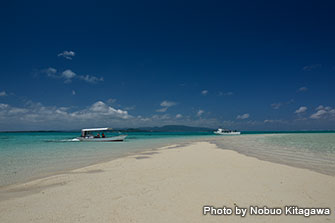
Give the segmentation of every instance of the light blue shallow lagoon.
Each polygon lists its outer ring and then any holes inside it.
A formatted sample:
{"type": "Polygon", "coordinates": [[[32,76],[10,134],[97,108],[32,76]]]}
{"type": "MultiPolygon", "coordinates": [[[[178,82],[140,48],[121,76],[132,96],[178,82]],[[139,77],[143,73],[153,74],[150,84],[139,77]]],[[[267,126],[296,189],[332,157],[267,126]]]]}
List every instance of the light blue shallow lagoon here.
{"type": "Polygon", "coordinates": [[[128,135],[125,142],[74,142],[70,140],[80,135],[78,132],[25,132],[23,133],[0,133],[0,186],[11,185],[9,184],[19,183],[68,170],[85,166],[104,161],[110,160],[138,152],[174,144],[183,144],[198,141],[208,141],[214,143],[220,148],[234,150],[243,154],[274,162],[300,167],[307,168],[319,172],[331,175],[335,175],[335,133],[325,132],[327,133],[276,133],[266,134],[258,132],[251,132],[243,134],[239,136],[217,136],[209,132],[189,133],[182,132],[174,133],[151,133],[147,132],[139,133],[127,133],[128,135]]]}
{"type": "Polygon", "coordinates": [[[124,156],[141,151],[157,148],[178,143],[184,143],[206,137],[213,135],[205,132],[193,133],[163,133],[150,133],[146,132],[140,133],[126,133],[129,135],[124,142],[76,142],[71,139],[80,136],[80,132],[25,132],[21,133],[0,133],[0,186],[18,183],[52,174],[109,160],[124,156]]]}
{"type": "Polygon", "coordinates": [[[236,137],[225,137],[224,140],[211,140],[219,147],[226,149],[230,149],[246,155],[269,161],[313,170],[322,173],[335,176],[335,132],[321,132],[317,133],[301,132],[297,132],[295,133],[247,134],[236,137]]]}

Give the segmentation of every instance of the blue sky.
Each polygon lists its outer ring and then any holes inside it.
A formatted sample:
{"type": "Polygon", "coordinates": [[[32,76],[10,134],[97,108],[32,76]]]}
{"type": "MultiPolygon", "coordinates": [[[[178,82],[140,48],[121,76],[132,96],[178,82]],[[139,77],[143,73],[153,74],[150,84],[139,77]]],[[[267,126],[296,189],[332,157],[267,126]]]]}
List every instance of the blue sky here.
{"type": "Polygon", "coordinates": [[[157,126],[169,124],[182,124],[196,126],[221,127],[245,130],[304,130],[335,129],[335,53],[335,13],[335,3],[330,1],[204,1],[56,1],[12,1],[4,3],[0,10],[1,33],[0,38],[0,130],[72,129],[97,126],[126,127],[157,126]]]}

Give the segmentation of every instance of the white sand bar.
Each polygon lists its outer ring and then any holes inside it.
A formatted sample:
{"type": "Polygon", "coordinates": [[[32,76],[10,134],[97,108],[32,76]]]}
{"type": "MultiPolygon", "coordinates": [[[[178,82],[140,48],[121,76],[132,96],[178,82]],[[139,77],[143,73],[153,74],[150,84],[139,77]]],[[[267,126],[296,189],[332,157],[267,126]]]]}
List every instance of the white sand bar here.
{"type": "Polygon", "coordinates": [[[200,142],[188,146],[176,148],[166,148],[126,157],[61,174],[37,180],[28,183],[2,188],[0,192],[0,223],[13,222],[17,223],[24,222],[117,222],[184,222],[313,222],[335,222],[335,177],[321,174],[311,171],[268,162],[245,156],[233,151],[218,149],[215,145],[205,142],[200,142]],[[243,218],[236,216],[214,216],[202,214],[204,205],[223,206],[232,207],[236,206],[245,207],[255,205],[273,207],[283,207],[287,205],[296,205],[302,207],[328,207],[332,209],[331,215],[306,217],[300,216],[247,216],[243,218]]]}

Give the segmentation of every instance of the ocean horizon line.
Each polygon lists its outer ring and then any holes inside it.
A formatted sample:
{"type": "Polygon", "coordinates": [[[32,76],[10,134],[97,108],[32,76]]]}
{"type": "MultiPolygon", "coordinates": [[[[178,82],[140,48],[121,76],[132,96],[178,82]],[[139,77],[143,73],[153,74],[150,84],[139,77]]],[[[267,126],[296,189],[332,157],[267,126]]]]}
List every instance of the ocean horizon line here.
{"type": "MultiPolygon", "coordinates": [[[[335,133],[335,129],[333,130],[254,130],[240,131],[242,135],[243,134],[273,134],[296,133],[335,133]]],[[[74,129],[72,130],[8,130],[0,131],[0,133],[52,133],[72,133],[79,132],[82,130],[80,129],[74,129]]],[[[203,131],[194,131],[196,130],[191,131],[169,130],[170,131],[156,130],[134,129],[130,129],[124,128],[126,129],[119,129],[111,130],[111,132],[134,132],[134,133],[138,132],[142,133],[145,132],[149,133],[152,132],[158,133],[169,132],[171,133],[176,132],[174,133],[181,132],[210,132],[216,130],[215,128],[209,130],[203,131]]]]}

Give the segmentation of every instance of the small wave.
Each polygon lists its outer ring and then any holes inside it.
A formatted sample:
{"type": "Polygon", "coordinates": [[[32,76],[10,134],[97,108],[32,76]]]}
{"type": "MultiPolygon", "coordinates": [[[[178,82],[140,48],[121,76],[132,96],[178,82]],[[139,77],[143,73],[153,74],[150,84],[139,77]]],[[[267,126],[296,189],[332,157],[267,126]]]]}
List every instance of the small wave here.
{"type": "Polygon", "coordinates": [[[50,142],[55,143],[59,142],[57,143],[64,142],[79,142],[80,140],[76,138],[72,138],[74,139],[70,139],[56,140],[45,140],[45,142],[50,142]]]}
{"type": "Polygon", "coordinates": [[[80,140],[76,138],[71,139],[61,140],[63,142],[79,142],[80,140]]]}

